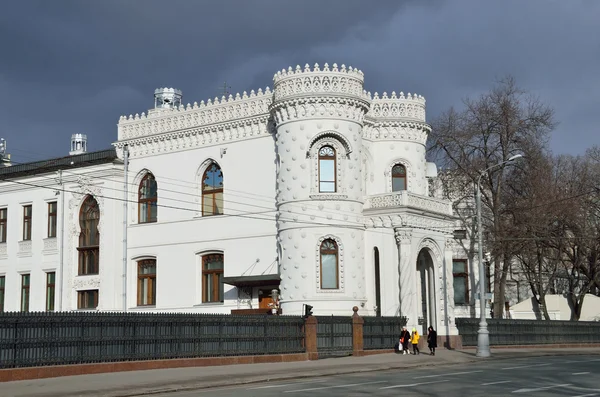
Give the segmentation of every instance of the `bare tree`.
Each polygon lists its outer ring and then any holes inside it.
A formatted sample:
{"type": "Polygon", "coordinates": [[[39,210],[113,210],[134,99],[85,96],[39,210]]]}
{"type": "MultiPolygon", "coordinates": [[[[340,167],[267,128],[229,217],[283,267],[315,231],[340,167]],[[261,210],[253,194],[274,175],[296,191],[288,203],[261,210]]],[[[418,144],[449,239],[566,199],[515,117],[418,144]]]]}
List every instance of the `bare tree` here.
{"type": "MultiPolygon", "coordinates": [[[[546,148],[549,134],[555,125],[553,110],[518,87],[514,79],[510,76],[501,80],[488,92],[476,99],[463,100],[464,108],[460,110],[452,108],[444,113],[432,123],[433,128],[429,153],[437,163],[465,179],[474,183],[483,170],[507,160],[513,155],[522,154],[526,157],[531,153],[538,153],[546,148]]],[[[482,178],[482,200],[483,228],[487,237],[484,242],[486,251],[491,251],[494,271],[494,315],[501,317],[504,309],[506,279],[511,261],[514,256],[514,245],[504,238],[510,233],[511,216],[507,209],[503,187],[509,175],[520,170],[502,167],[493,172],[485,173],[482,178]]],[[[472,189],[469,199],[473,199],[472,189]]]]}
{"type": "Polygon", "coordinates": [[[511,208],[514,218],[514,239],[519,241],[517,256],[522,270],[545,319],[549,319],[545,303],[545,294],[550,293],[563,293],[567,299],[571,310],[571,320],[578,320],[586,294],[597,289],[599,272],[600,213],[598,203],[598,193],[594,183],[600,176],[591,156],[542,156],[528,159],[528,165],[519,176],[510,181],[511,208]]]}

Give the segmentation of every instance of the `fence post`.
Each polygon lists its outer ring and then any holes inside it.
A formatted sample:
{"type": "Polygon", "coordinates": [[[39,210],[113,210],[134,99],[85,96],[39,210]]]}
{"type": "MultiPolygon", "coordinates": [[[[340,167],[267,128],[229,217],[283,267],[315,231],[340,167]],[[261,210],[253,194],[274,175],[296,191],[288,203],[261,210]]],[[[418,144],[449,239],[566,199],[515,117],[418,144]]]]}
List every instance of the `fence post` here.
{"type": "Polygon", "coordinates": [[[352,317],[352,348],[353,350],[352,355],[357,357],[363,355],[364,349],[364,332],[363,328],[364,324],[364,320],[358,315],[358,307],[354,305],[353,310],[354,313],[352,317]]]}
{"type": "Polygon", "coordinates": [[[304,325],[305,341],[305,347],[307,355],[309,360],[318,360],[317,339],[317,319],[313,316],[309,316],[305,321],[304,325]]]}

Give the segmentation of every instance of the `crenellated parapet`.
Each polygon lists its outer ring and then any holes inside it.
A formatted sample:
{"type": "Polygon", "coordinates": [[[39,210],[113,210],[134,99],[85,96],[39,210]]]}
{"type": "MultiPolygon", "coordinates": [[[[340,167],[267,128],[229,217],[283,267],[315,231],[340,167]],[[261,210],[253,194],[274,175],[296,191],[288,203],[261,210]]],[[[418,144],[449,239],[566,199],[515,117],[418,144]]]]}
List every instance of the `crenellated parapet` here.
{"type": "Polygon", "coordinates": [[[267,117],[273,94],[268,86],[264,91],[260,89],[256,92],[238,94],[206,101],[197,102],[166,109],[155,109],[150,112],[120,117],[118,125],[118,137],[119,141],[191,129],[194,134],[203,132],[203,130],[221,124],[225,125],[240,122],[245,123],[256,117],[267,117]]]}
{"type": "Polygon", "coordinates": [[[409,93],[405,96],[402,91],[398,96],[394,91],[389,97],[385,91],[380,98],[377,92],[373,95],[370,109],[366,117],[374,121],[403,121],[426,122],[426,101],[423,96],[409,93]]]}
{"type": "Polygon", "coordinates": [[[331,69],[327,63],[320,67],[317,63],[311,68],[307,63],[304,68],[298,66],[294,69],[290,67],[274,74],[274,99],[271,108],[277,123],[303,118],[338,118],[349,119],[361,123],[369,107],[370,101],[369,94],[363,89],[364,81],[363,72],[350,66],[341,65],[333,64],[331,69]]]}
{"type": "Polygon", "coordinates": [[[409,93],[405,96],[401,91],[398,95],[394,92],[389,97],[385,91],[381,97],[376,93],[373,95],[370,109],[364,118],[363,138],[371,141],[384,140],[398,140],[417,143],[425,146],[427,137],[432,128],[426,122],[426,101],[423,96],[409,93]]]}

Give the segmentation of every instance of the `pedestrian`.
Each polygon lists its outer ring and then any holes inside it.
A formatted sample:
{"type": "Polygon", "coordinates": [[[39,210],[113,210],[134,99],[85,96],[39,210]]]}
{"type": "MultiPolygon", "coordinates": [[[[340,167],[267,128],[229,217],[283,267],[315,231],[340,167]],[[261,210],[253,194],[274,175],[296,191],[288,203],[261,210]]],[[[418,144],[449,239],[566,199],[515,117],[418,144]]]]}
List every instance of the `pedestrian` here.
{"type": "Polygon", "coordinates": [[[428,331],[427,339],[428,345],[430,351],[430,355],[435,355],[435,350],[437,346],[437,334],[435,330],[434,330],[432,326],[429,326],[428,331]]]}
{"type": "Polygon", "coordinates": [[[418,344],[420,337],[420,336],[416,328],[413,328],[411,338],[411,340],[413,348],[413,354],[415,355],[420,354],[419,347],[418,349],[418,344]]]}
{"type": "Polygon", "coordinates": [[[406,326],[404,326],[400,334],[399,341],[399,347],[401,346],[403,354],[405,355],[410,353],[409,352],[408,347],[410,338],[410,334],[406,326]]]}

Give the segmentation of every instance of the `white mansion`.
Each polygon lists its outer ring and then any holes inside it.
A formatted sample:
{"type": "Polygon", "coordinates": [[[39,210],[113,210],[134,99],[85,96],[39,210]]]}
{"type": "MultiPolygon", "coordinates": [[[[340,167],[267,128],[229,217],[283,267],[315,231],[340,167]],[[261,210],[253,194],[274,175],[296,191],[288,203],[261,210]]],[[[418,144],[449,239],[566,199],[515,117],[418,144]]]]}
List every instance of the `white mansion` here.
{"type": "Polygon", "coordinates": [[[476,265],[458,250],[453,238],[455,223],[450,202],[431,197],[428,180],[436,177],[436,166],[425,161],[425,146],[430,127],[426,122],[424,97],[410,94],[372,95],[363,89],[364,73],[351,67],[326,65],[284,70],[274,75],[274,88],[183,106],[179,89],[156,89],[153,110],[120,119],[114,150],[87,153],[84,135],[74,135],[70,156],[31,164],[8,164],[0,170],[0,311],[26,311],[94,309],[105,311],[265,312],[278,303],[283,314],[302,315],[304,303],[313,306],[314,315],[352,315],[352,306],[358,306],[362,315],[407,316],[409,327],[433,325],[441,335],[456,335],[454,316],[468,314],[476,281],[471,270],[476,265]]]}

